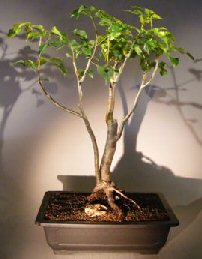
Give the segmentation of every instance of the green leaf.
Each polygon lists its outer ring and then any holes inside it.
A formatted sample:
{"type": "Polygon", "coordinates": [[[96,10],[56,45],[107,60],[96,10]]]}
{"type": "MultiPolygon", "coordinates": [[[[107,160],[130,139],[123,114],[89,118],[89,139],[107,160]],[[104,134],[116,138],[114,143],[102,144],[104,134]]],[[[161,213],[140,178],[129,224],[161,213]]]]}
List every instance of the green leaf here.
{"type": "Polygon", "coordinates": [[[63,44],[67,44],[68,42],[68,36],[64,33],[60,32],[58,28],[55,26],[51,29],[51,33],[57,37],[55,38],[53,38],[52,41],[52,46],[56,47],[57,48],[63,47],[62,46],[63,44]]]}
{"type": "Polygon", "coordinates": [[[92,52],[92,49],[87,46],[86,46],[82,48],[81,51],[82,54],[87,57],[90,57],[92,52]]]}
{"type": "Polygon", "coordinates": [[[166,63],[162,61],[163,62],[160,62],[158,66],[159,68],[160,75],[163,76],[167,74],[166,64],[167,65],[166,63]]]}
{"type": "Polygon", "coordinates": [[[48,41],[48,45],[57,49],[59,49],[64,46],[62,45],[60,40],[57,36],[57,38],[54,38],[48,41]]]}
{"type": "Polygon", "coordinates": [[[193,55],[191,53],[187,52],[186,51],[186,55],[192,60],[195,61],[195,59],[193,55]]]}
{"type": "Polygon", "coordinates": [[[20,33],[21,33],[24,28],[32,25],[31,24],[30,22],[22,22],[20,23],[14,24],[10,30],[9,31],[7,35],[9,37],[15,37],[20,33]]]}
{"type": "Polygon", "coordinates": [[[74,30],[74,34],[81,38],[82,39],[87,40],[87,34],[84,30],[76,29],[74,30]]]}
{"type": "Polygon", "coordinates": [[[170,56],[169,55],[169,59],[173,67],[176,67],[179,63],[179,58],[174,57],[170,56]]]}
{"type": "Polygon", "coordinates": [[[41,55],[48,47],[49,46],[49,42],[47,40],[46,42],[40,45],[39,48],[39,55],[41,55]]]}
{"type": "Polygon", "coordinates": [[[109,82],[113,75],[113,71],[114,72],[112,68],[110,67],[98,66],[97,69],[98,73],[103,77],[106,82],[109,82]]]}
{"type": "Polygon", "coordinates": [[[51,30],[52,33],[56,35],[61,36],[61,33],[55,25],[51,30]]]}
{"type": "Polygon", "coordinates": [[[40,61],[40,65],[43,65],[47,63],[48,62],[47,58],[46,58],[42,56],[40,56],[38,60],[39,63],[40,61]]]}
{"type": "Polygon", "coordinates": [[[84,70],[83,69],[79,69],[78,72],[78,78],[81,79],[82,78],[84,74],[84,70]]]}
{"type": "MultiPolygon", "coordinates": [[[[78,76],[80,80],[83,76],[85,71],[85,70],[81,69],[83,70],[79,70],[78,72],[78,76]]],[[[91,78],[93,78],[93,74],[94,75],[92,70],[91,69],[87,69],[89,70],[85,73],[91,78]]]]}
{"type": "Polygon", "coordinates": [[[75,17],[77,20],[86,8],[84,5],[82,5],[77,9],[76,9],[72,12],[71,17],[75,17]]]}
{"type": "Polygon", "coordinates": [[[64,66],[63,62],[59,62],[55,63],[55,65],[60,71],[64,76],[68,73],[67,72],[65,65],[64,66]]]}
{"type": "Polygon", "coordinates": [[[132,8],[131,6],[132,10],[125,10],[133,14],[140,16],[144,14],[144,9],[138,6],[132,6],[132,8]]]}
{"type": "Polygon", "coordinates": [[[26,60],[20,60],[15,63],[15,64],[24,66],[24,67],[35,70],[37,69],[37,63],[32,60],[28,60],[30,59],[26,60]]]}
{"type": "Polygon", "coordinates": [[[67,52],[66,51],[65,56],[68,58],[72,58],[72,56],[67,52]]]}
{"type": "Polygon", "coordinates": [[[80,42],[75,41],[77,40],[72,40],[70,43],[71,48],[74,50],[76,50],[80,48],[81,47],[79,43],[80,42]]]}
{"type": "Polygon", "coordinates": [[[129,12],[138,16],[140,21],[140,22],[142,29],[144,25],[149,24],[151,25],[152,28],[152,24],[153,20],[157,20],[162,19],[162,17],[158,15],[158,14],[151,10],[146,8],[145,9],[138,6],[132,6],[132,9],[130,10],[126,10],[129,12]]]}
{"type": "Polygon", "coordinates": [[[175,49],[174,50],[179,52],[179,53],[187,55],[190,59],[194,61],[195,59],[193,55],[185,50],[186,49],[180,48],[175,47],[175,49]]]}
{"type": "Polygon", "coordinates": [[[145,15],[148,19],[159,20],[163,18],[156,13],[150,9],[147,9],[146,7],[145,11],[145,15]]]}
{"type": "Polygon", "coordinates": [[[113,40],[119,37],[120,36],[123,29],[122,28],[119,24],[112,24],[110,28],[109,29],[109,39],[112,40],[113,40]]]}
{"type": "Polygon", "coordinates": [[[47,63],[48,63],[54,66],[59,69],[60,72],[65,76],[67,73],[67,71],[62,59],[58,58],[50,57],[52,58],[45,58],[47,59],[47,63]]]}
{"type": "Polygon", "coordinates": [[[134,47],[134,49],[138,56],[139,54],[139,57],[142,53],[142,51],[139,45],[135,44],[134,47]]]}
{"type": "Polygon", "coordinates": [[[32,28],[42,33],[43,32],[45,32],[45,29],[43,25],[32,25],[32,28]]]}
{"type": "Polygon", "coordinates": [[[29,40],[40,39],[38,38],[42,37],[42,33],[37,31],[38,32],[34,31],[31,31],[27,32],[27,34],[26,39],[29,40]]]}

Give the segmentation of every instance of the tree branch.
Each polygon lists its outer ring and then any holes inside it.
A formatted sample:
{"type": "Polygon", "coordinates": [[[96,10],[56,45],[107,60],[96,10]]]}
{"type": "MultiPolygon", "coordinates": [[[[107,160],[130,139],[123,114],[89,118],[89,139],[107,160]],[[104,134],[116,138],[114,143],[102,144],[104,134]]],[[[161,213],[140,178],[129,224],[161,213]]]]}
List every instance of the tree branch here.
{"type": "MultiPolygon", "coordinates": [[[[118,70],[120,72],[114,74],[111,80],[110,81],[109,92],[108,99],[108,103],[106,116],[106,120],[107,124],[112,123],[113,123],[113,116],[115,104],[115,99],[116,87],[121,74],[122,74],[124,68],[126,64],[126,63],[130,56],[132,51],[132,47],[126,56],[122,64],[121,65],[118,70]]],[[[115,68],[116,66],[118,64],[115,64],[115,68]]]]}
{"type": "Polygon", "coordinates": [[[91,55],[90,58],[89,58],[85,69],[83,75],[79,81],[82,82],[83,82],[85,78],[89,68],[94,57],[96,52],[98,40],[98,36],[96,32],[95,44],[91,55]]]}
{"type": "Polygon", "coordinates": [[[158,67],[159,62],[157,58],[155,61],[155,65],[152,75],[151,73],[151,77],[147,80],[147,73],[143,73],[142,81],[139,89],[136,95],[132,106],[130,110],[127,115],[124,116],[122,120],[119,127],[117,135],[117,141],[121,138],[123,131],[124,127],[126,123],[132,115],[134,112],[136,108],[141,94],[143,90],[146,86],[150,84],[151,80],[152,81],[156,74],[158,67]]]}
{"type": "Polygon", "coordinates": [[[85,113],[82,108],[80,108],[81,114],[83,120],[90,137],[93,145],[94,157],[94,163],[96,179],[96,184],[99,184],[101,180],[101,175],[99,165],[99,151],[96,138],[94,134],[93,130],[87,117],[85,113]]]}
{"type": "Polygon", "coordinates": [[[83,106],[83,97],[82,84],[85,78],[87,73],[95,54],[97,46],[97,34],[96,36],[95,45],[91,55],[87,62],[86,67],[84,71],[83,75],[80,79],[79,77],[78,68],[77,68],[75,55],[73,49],[72,52],[72,60],[76,77],[77,79],[77,86],[78,90],[79,100],[78,106],[80,111],[81,117],[83,120],[90,137],[93,145],[94,157],[94,165],[95,169],[96,181],[97,185],[99,183],[101,179],[101,175],[99,165],[99,151],[96,138],[87,116],[85,113],[83,106]]]}
{"type": "Polygon", "coordinates": [[[108,97],[107,111],[106,114],[106,121],[107,125],[108,125],[112,124],[113,120],[113,115],[115,103],[115,92],[116,84],[112,83],[110,83],[108,97]]]}
{"type": "Polygon", "coordinates": [[[71,114],[81,118],[82,117],[80,113],[71,109],[68,108],[57,101],[49,94],[45,88],[45,86],[44,86],[41,78],[40,69],[40,60],[39,63],[37,70],[38,78],[38,83],[42,91],[51,103],[52,103],[57,107],[71,114]]]}

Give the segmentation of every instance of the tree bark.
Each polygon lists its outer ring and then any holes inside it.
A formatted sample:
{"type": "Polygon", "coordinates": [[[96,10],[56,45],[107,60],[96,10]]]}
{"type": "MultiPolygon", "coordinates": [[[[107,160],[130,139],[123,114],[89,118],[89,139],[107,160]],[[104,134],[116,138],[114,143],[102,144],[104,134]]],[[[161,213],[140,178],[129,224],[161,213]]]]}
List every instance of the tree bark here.
{"type": "Polygon", "coordinates": [[[103,156],[101,162],[101,180],[105,182],[110,183],[111,181],[110,169],[113,159],[116,150],[117,136],[117,130],[118,124],[116,120],[113,120],[112,122],[107,125],[107,137],[103,156]]]}

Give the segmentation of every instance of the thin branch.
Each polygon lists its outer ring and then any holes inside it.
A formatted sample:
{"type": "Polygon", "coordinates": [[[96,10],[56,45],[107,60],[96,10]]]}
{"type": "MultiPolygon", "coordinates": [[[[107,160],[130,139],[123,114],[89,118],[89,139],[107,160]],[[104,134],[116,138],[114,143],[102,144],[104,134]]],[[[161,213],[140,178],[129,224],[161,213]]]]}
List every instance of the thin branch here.
{"type": "Polygon", "coordinates": [[[72,61],[74,69],[75,75],[76,75],[77,83],[77,87],[79,98],[79,102],[78,106],[83,110],[83,106],[82,101],[83,103],[83,97],[82,86],[81,82],[79,78],[79,74],[78,69],[76,63],[76,59],[75,54],[73,50],[74,49],[71,49],[72,53],[72,61]]]}
{"type": "Polygon", "coordinates": [[[96,36],[95,45],[93,49],[92,53],[87,63],[82,77],[80,79],[79,76],[78,69],[76,63],[76,59],[74,51],[71,48],[72,52],[72,60],[75,73],[77,80],[77,86],[78,90],[79,100],[78,106],[80,111],[81,117],[83,120],[90,137],[93,145],[94,157],[94,165],[95,169],[96,181],[97,185],[100,182],[101,178],[100,170],[99,165],[99,151],[96,138],[87,116],[85,113],[83,106],[83,97],[82,84],[85,78],[92,61],[96,52],[97,46],[97,34],[96,36]]]}
{"type": "MultiPolygon", "coordinates": [[[[155,61],[155,66],[152,74],[149,80],[145,83],[143,87],[145,87],[149,84],[151,83],[151,82],[154,78],[158,69],[159,62],[159,58],[158,57],[155,61]]],[[[145,79],[146,81],[146,78],[145,79]]]]}
{"type": "Polygon", "coordinates": [[[97,49],[98,40],[98,36],[96,33],[95,43],[92,53],[89,59],[88,60],[86,67],[84,71],[83,75],[79,81],[82,82],[83,82],[85,78],[89,68],[94,57],[97,49]]]}
{"type": "Polygon", "coordinates": [[[117,141],[121,138],[123,131],[124,127],[126,123],[132,115],[134,112],[137,106],[139,98],[144,88],[151,83],[151,82],[155,76],[158,69],[158,66],[159,62],[157,58],[155,61],[155,65],[152,75],[151,73],[151,77],[147,80],[147,73],[143,73],[142,81],[139,89],[136,95],[132,106],[130,110],[127,115],[124,116],[120,124],[117,135],[117,141]]]}
{"type": "MultiPolygon", "coordinates": [[[[115,105],[115,101],[116,87],[121,74],[122,74],[124,68],[127,62],[127,61],[130,57],[132,50],[132,46],[130,50],[128,53],[125,57],[124,61],[119,68],[118,73],[114,73],[112,80],[110,80],[110,84],[108,98],[108,106],[106,116],[106,120],[107,124],[113,122],[113,114],[115,105]]],[[[115,64],[114,66],[115,68],[117,64],[115,64]]]]}
{"type": "Polygon", "coordinates": [[[113,80],[114,80],[114,82],[118,83],[118,81],[122,73],[127,62],[131,55],[133,48],[133,43],[131,47],[131,48],[127,55],[126,55],[124,60],[120,67],[119,67],[118,71],[119,71],[115,76],[113,80]]]}
{"type": "Polygon", "coordinates": [[[80,113],[71,109],[68,108],[57,101],[49,94],[45,88],[45,87],[42,82],[40,71],[40,60],[39,63],[37,70],[38,78],[38,83],[42,91],[51,103],[52,103],[57,107],[69,113],[81,118],[82,117],[80,113]]]}
{"type": "Polygon", "coordinates": [[[79,76],[78,69],[76,63],[76,59],[75,54],[72,48],[71,47],[72,55],[72,61],[74,69],[75,74],[77,79],[78,82],[79,80],[79,76]]]}
{"type": "Polygon", "coordinates": [[[81,116],[85,124],[87,130],[91,139],[93,145],[94,157],[94,163],[96,179],[96,184],[99,184],[101,180],[101,175],[99,165],[99,151],[96,138],[94,134],[93,130],[87,117],[82,108],[80,108],[81,112],[81,116]]]}

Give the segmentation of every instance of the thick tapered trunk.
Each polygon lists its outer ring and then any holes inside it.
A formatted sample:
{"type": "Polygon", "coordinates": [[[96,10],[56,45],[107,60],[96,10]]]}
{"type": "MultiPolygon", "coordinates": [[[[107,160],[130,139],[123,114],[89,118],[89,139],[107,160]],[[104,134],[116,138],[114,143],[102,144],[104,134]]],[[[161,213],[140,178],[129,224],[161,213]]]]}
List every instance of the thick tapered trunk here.
{"type": "MultiPolygon", "coordinates": [[[[119,197],[128,200],[130,202],[138,209],[140,209],[139,205],[134,201],[122,193],[122,191],[117,188],[116,185],[111,181],[111,171],[110,172],[111,164],[112,164],[113,158],[116,150],[116,144],[117,144],[118,138],[117,138],[117,128],[118,128],[118,124],[117,121],[113,119],[107,122],[107,137],[100,168],[100,175],[101,175],[100,181],[96,184],[96,187],[94,188],[93,193],[88,197],[89,204],[87,205],[87,211],[88,211],[88,205],[91,206],[91,211],[93,211],[94,215],[99,215],[100,211],[95,206],[96,202],[98,202],[98,206],[101,200],[103,199],[103,191],[106,198],[110,207],[115,212],[118,220],[122,221],[124,217],[124,213],[123,210],[119,207],[119,205],[117,204],[116,197],[119,197]],[[90,205],[89,204],[94,204],[94,205],[90,205]]],[[[86,212],[88,214],[88,212],[86,212]]]]}
{"type": "Polygon", "coordinates": [[[110,169],[113,159],[116,150],[117,136],[117,129],[118,125],[116,120],[113,120],[112,122],[107,125],[107,137],[103,156],[101,162],[101,169],[100,167],[101,173],[101,180],[109,183],[111,180],[110,169]]]}

